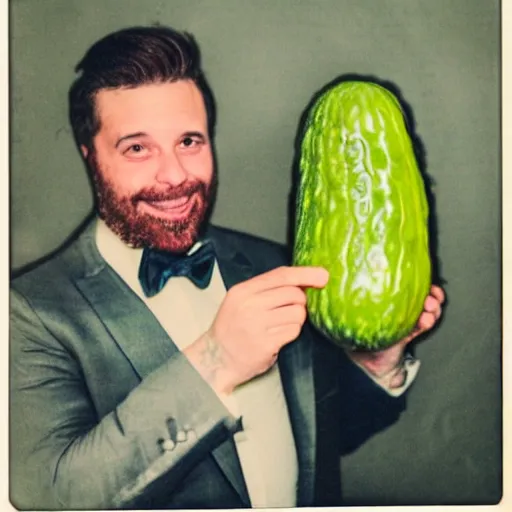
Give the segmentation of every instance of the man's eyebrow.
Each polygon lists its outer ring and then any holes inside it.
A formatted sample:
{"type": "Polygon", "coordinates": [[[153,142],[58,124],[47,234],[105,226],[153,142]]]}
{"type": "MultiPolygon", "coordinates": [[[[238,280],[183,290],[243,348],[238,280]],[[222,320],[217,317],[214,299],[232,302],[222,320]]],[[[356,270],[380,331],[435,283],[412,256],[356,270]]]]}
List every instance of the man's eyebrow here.
{"type": "Polygon", "coordinates": [[[115,148],[119,148],[117,147],[124,141],[133,138],[135,138],[147,136],[147,133],[143,132],[136,132],[134,133],[128,134],[119,138],[115,144],[115,148]]]}
{"type": "Polygon", "coordinates": [[[206,137],[204,133],[197,131],[187,131],[189,132],[185,132],[181,137],[181,138],[190,137],[195,137],[199,138],[203,140],[206,140],[206,137]]]}

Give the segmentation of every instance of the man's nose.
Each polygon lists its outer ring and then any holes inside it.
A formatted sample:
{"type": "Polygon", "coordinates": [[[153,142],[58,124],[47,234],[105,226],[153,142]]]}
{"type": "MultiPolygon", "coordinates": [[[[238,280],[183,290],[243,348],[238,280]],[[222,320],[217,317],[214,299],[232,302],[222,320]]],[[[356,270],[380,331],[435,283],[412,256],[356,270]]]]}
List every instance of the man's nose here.
{"type": "Polygon", "coordinates": [[[172,150],[163,154],[162,155],[156,175],[156,180],[161,183],[169,184],[175,186],[176,186],[187,180],[187,172],[179,157],[175,152],[172,150]]]}

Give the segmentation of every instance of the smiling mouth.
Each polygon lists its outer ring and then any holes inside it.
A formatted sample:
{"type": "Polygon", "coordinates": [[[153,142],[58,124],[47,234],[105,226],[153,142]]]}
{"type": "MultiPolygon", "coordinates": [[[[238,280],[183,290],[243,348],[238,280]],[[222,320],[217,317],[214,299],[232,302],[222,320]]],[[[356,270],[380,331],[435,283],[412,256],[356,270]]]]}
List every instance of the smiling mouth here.
{"type": "Polygon", "coordinates": [[[177,221],[185,219],[189,214],[196,201],[196,194],[192,194],[191,196],[184,196],[176,199],[155,201],[146,200],[141,202],[141,203],[145,210],[154,215],[168,219],[168,220],[177,221]]]}

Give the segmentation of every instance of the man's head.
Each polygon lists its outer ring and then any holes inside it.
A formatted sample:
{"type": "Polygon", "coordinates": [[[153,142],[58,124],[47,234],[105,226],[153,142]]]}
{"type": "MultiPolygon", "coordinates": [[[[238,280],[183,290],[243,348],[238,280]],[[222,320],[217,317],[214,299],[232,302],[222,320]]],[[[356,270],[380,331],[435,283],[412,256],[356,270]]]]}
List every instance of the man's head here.
{"type": "Polygon", "coordinates": [[[144,27],[124,30],[107,36],[91,47],[75,70],[81,73],[70,90],[70,118],[76,142],[88,164],[95,190],[98,213],[115,233],[134,248],[146,246],[179,252],[187,250],[195,241],[213,200],[216,182],[211,141],[214,124],[213,100],[200,67],[198,48],[190,36],[162,27],[144,27]]]}

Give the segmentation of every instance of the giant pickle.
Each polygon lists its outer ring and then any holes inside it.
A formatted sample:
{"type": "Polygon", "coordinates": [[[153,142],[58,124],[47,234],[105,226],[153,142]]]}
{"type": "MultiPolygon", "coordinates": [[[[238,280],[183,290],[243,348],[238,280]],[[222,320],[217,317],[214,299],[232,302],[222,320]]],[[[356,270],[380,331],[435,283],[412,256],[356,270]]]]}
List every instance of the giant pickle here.
{"type": "Polygon", "coordinates": [[[376,350],[389,347],[409,333],[415,326],[430,288],[431,276],[428,224],[429,209],[422,177],[400,103],[389,90],[378,84],[365,81],[347,81],[331,86],[320,95],[309,111],[300,145],[294,250],[294,265],[323,265],[331,274],[325,289],[307,289],[307,306],[311,322],[335,343],[368,350],[376,350]]]}

